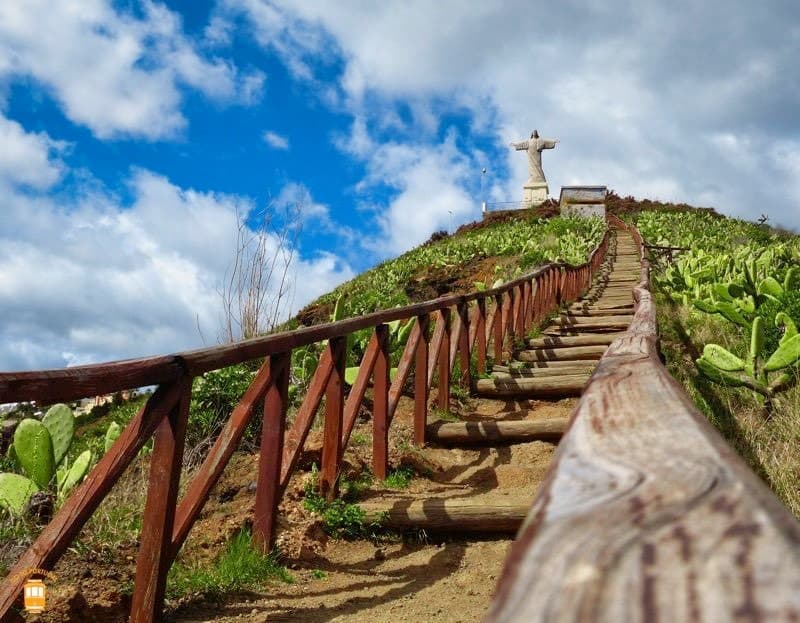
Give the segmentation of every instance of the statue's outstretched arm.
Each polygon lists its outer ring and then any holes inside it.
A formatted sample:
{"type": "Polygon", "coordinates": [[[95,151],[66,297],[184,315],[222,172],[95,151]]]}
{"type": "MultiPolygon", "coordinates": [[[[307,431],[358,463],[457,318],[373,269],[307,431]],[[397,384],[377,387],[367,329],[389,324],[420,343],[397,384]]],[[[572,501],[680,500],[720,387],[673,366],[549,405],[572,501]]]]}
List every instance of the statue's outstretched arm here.
{"type": "Polygon", "coordinates": [[[530,141],[526,140],[525,141],[517,142],[511,142],[509,145],[515,149],[518,150],[527,150],[529,146],[529,142],[530,141]]]}
{"type": "Polygon", "coordinates": [[[545,149],[553,149],[559,141],[559,139],[542,139],[543,143],[542,144],[542,148],[545,149]]]}

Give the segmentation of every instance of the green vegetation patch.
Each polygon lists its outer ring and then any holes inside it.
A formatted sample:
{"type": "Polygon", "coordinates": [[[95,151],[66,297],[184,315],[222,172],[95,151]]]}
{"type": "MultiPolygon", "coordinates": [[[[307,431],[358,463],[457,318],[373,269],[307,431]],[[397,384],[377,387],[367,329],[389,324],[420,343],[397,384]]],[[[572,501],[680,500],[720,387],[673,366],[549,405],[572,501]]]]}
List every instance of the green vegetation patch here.
{"type": "Polygon", "coordinates": [[[169,571],[167,582],[167,595],[171,598],[178,598],[192,594],[199,594],[209,596],[219,596],[229,592],[245,590],[259,590],[267,582],[276,580],[288,583],[294,582],[294,577],[278,561],[277,556],[273,553],[265,555],[253,544],[250,529],[243,529],[232,536],[225,549],[212,565],[195,565],[189,566],[177,561],[169,571]]]}
{"type": "Polygon", "coordinates": [[[394,489],[404,489],[408,488],[411,482],[417,474],[411,466],[401,466],[389,472],[384,482],[385,486],[394,489]]]}
{"type": "Polygon", "coordinates": [[[633,217],[646,243],[685,248],[673,263],[656,263],[652,275],[656,297],[662,350],[670,373],[681,382],[693,401],[756,472],[761,476],[796,516],[800,516],[800,482],[797,478],[797,467],[800,463],[800,341],[797,328],[800,321],[800,238],[765,226],[701,213],[663,213],[647,211],[633,217]]]}
{"type": "Polygon", "coordinates": [[[423,268],[440,268],[448,270],[490,257],[503,257],[516,258],[515,273],[497,275],[501,282],[549,261],[564,261],[574,264],[583,263],[591,251],[601,240],[605,229],[605,223],[599,218],[586,219],[560,218],[545,219],[532,216],[486,225],[421,246],[395,259],[389,260],[368,271],[321,297],[310,306],[332,306],[344,294],[345,305],[344,318],[415,302],[415,298],[409,294],[409,286],[423,268]]]}

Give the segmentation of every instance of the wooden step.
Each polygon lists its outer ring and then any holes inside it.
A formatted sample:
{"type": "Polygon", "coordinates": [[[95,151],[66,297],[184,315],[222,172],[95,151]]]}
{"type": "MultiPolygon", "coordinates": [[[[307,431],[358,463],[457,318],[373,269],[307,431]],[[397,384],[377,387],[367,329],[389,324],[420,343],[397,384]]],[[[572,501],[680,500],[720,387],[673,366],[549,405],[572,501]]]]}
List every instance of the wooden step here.
{"type": "Polygon", "coordinates": [[[609,310],[607,309],[594,309],[587,307],[585,308],[572,306],[565,312],[561,312],[561,317],[588,317],[595,316],[628,315],[632,315],[632,304],[626,308],[621,308],[609,310]]]}
{"type": "Polygon", "coordinates": [[[364,525],[377,524],[388,529],[400,530],[423,529],[428,531],[467,532],[483,532],[515,534],[528,513],[533,497],[533,490],[530,499],[504,498],[499,496],[467,498],[452,498],[448,499],[432,498],[421,500],[402,499],[394,501],[367,501],[357,504],[365,512],[364,525]]]}
{"type": "Polygon", "coordinates": [[[592,346],[593,345],[609,345],[618,338],[626,335],[624,331],[615,333],[597,334],[571,336],[551,336],[529,339],[527,343],[531,348],[554,347],[592,346]]]}
{"type": "Polygon", "coordinates": [[[628,328],[628,324],[622,323],[618,325],[603,324],[593,325],[583,325],[579,326],[573,325],[552,325],[544,330],[543,334],[547,336],[574,336],[591,333],[598,333],[602,334],[607,333],[619,332],[628,328]]]}
{"type": "MultiPolygon", "coordinates": [[[[495,364],[492,368],[493,371],[506,372],[513,371],[517,369],[556,370],[573,367],[581,364],[581,360],[570,360],[566,361],[548,361],[526,362],[512,362],[516,365],[510,365],[495,364]]],[[[589,360],[585,363],[595,365],[597,360],[589,360]]]]}
{"type": "Polygon", "coordinates": [[[624,315],[585,316],[560,316],[552,320],[552,324],[564,326],[591,327],[602,325],[615,326],[627,328],[633,318],[632,314],[624,315]]]}
{"type": "Polygon", "coordinates": [[[592,292],[605,294],[610,295],[627,295],[632,293],[633,287],[614,287],[610,286],[606,287],[604,286],[593,289],[592,292]]]}
{"type": "Polygon", "coordinates": [[[613,299],[605,297],[594,299],[581,299],[578,305],[588,305],[595,309],[618,309],[627,307],[630,308],[633,304],[633,297],[613,299]]]}
{"type": "Polygon", "coordinates": [[[521,368],[517,369],[513,368],[507,371],[492,370],[491,378],[501,379],[520,378],[536,378],[571,375],[582,375],[591,374],[597,366],[597,360],[577,360],[579,361],[559,362],[575,364],[569,367],[557,368],[521,368]]]}
{"type": "Polygon", "coordinates": [[[579,360],[599,360],[605,352],[608,346],[606,345],[589,345],[585,346],[561,347],[547,347],[536,349],[521,350],[514,353],[514,358],[519,361],[556,361],[579,360]]]}
{"type": "Polygon", "coordinates": [[[433,442],[444,444],[464,444],[507,443],[540,440],[550,441],[559,439],[566,429],[569,417],[534,420],[524,420],[453,422],[437,422],[428,425],[426,432],[426,439],[433,442]]]}
{"type": "Polygon", "coordinates": [[[579,396],[590,377],[589,373],[581,375],[568,375],[537,378],[485,379],[476,380],[476,389],[478,394],[489,397],[499,396],[506,397],[558,397],[579,396]]]}

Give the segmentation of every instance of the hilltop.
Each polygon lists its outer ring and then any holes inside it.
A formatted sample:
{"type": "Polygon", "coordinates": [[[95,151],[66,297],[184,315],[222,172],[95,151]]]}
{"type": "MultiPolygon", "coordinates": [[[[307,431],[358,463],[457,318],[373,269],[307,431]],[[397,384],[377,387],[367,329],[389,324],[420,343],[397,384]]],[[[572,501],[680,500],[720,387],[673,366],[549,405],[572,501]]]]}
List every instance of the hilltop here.
{"type": "MultiPolygon", "coordinates": [[[[245,616],[257,602],[256,622],[265,610],[322,622],[343,608],[356,622],[381,614],[423,620],[435,614],[434,603],[456,603],[464,621],[477,619],[487,606],[493,583],[480,580],[498,576],[510,539],[479,540],[455,534],[429,534],[423,530],[392,531],[366,520],[356,503],[404,495],[431,498],[501,495],[528,501],[541,484],[556,447],[554,439],[481,449],[416,448],[413,444],[413,375],[405,385],[391,430],[389,453],[390,477],[379,483],[371,472],[372,403],[368,392],[343,456],[340,497],[331,503],[315,493],[323,439],[318,415],[281,504],[277,550],[264,558],[250,544],[261,416],[259,405],[239,447],[170,572],[167,590],[169,612],[181,621],[203,620],[213,606],[221,616],[245,616]],[[401,602],[394,614],[384,608],[389,596],[401,602]]],[[[712,209],[609,195],[608,210],[637,225],[647,243],[679,248],[672,263],[663,257],[654,261],[652,276],[657,299],[662,353],[670,370],[709,419],[796,515],[800,513],[800,490],[794,477],[800,457],[794,443],[800,422],[796,361],[790,360],[783,377],[766,370],[764,363],[791,338],[799,322],[800,239],[782,230],[725,217],[712,209]],[[710,343],[730,354],[716,359],[719,349],[703,354],[710,343]]],[[[286,327],[310,325],[439,297],[490,288],[552,260],[580,264],[603,237],[605,225],[597,219],[561,219],[551,202],[538,210],[498,215],[463,226],[452,234],[437,232],[425,243],[358,276],[309,304],[286,327]]],[[[147,445],[124,475],[55,570],[63,580],[53,596],[53,607],[41,620],[125,620],[131,592],[151,446],[147,445]]],[[[258,370],[260,361],[209,372],[194,381],[182,479],[189,480],[258,370]]],[[[517,399],[481,399],[453,384],[450,411],[430,411],[443,424],[509,415],[514,420],[560,419],[564,422],[576,405],[575,398],[517,399]]],[[[146,396],[83,419],[75,434],[75,453],[88,448],[102,455],[102,437],[110,422],[126,425],[146,396]]],[[[289,421],[294,420],[326,344],[315,344],[292,351],[289,421]]],[[[8,567],[42,527],[30,521],[3,521],[0,565],[8,567]]],[[[391,327],[390,365],[394,374],[412,323],[395,322],[391,327]]],[[[346,349],[348,369],[357,371],[372,331],[353,333],[346,349]]],[[[547,340],[535,326],[523,339],[530,344],[547,340]]],[[[15,471],[14,460],[4,456],[1,471],[15,471]]],[[[512,377],[520,369],[489,362],[512,377]]],[[[508,355],[523,347],[518,335],[508,355]]],[[[619,315],[632,313],[630,299],[619,315]]],[[[635,283],[635,270],[626,283],[635,283]]]]}

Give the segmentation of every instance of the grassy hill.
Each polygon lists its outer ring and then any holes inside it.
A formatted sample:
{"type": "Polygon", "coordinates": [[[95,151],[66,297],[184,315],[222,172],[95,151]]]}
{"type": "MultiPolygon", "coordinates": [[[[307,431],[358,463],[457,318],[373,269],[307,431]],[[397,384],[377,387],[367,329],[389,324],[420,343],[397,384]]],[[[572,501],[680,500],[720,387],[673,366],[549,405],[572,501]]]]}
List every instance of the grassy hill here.
{"type": "MultiPolygon", "coordinates": [[[[637,225],[647,243],[683,248],[674,263],[659,261],[653,265],[652,284],[656,293],[661,347],[670,373],[682,384],[703,413],[793,512],[800,517],[800,391],[798,387],[800,304],[800,237],[770,227],[724,217],[713,210],[610,196],[609,209],[637,225]]],[[[287,324],[286,328],[318,323],[451,294],[492,287],[548,261],[582,262],[603,235],[602,221],[547,217],[546,211],[525,211],[463,226],[453,234],[437,233],[425,244],[397,258],[386,261],[312,302],[287,324]]],[[[256,413],[241,445],[169,576],[168,592],[172,606],[193,599],[254,588],[271,578],[287,582],[293,578],[276,557],[256,555],[251,547],[246,525],[252,514],[253,482],[261,416],[256,413]]],[[[89,603],[109,602],[124,619],[138,543],[151,445],[146,446],[96,513],[58,568],[67,583],[79,584],[90,566],[96,582],[81,588],[89,603]]],[[[258,361],[211,372],[194,381],[183,480],[195,468],[253,378],[258,361]]],[[[342,480],[343,498],[330,506],[311,495],[312,455],[288,492],[283,513],[299,512],[306,500],[317,504],[329,537],[358,534],[363,528],[346,497],[364,487],[366,480],[348,473],[342,480]]],[[[90,419],[77,430],[73,453],[90,449],[96,457],[102,453],[103,437],[111,420],[124,426],[143,402],[143,397],[90,419]]],[[[42,528],[28,519],[0,516],[0,569],[9,566],[42,528]]],[[[291,371],[292,419],[316,366],[323,344],[294,350],[291,371]]],[[[369,447],[369,424],[353,433],[349,458],[362,475],[369,447]]],[[[370,332],[353,335],[348,365],[357,366],[370,332]]],[[[408,325],[393,326],[392,359],[395,364],[402,351],[408,325]]],[[[415,471],[406,464],[391,474],[400,487],[407,486],[415,471]]],[[[13,459],[1,457],[0,471],[18,471],[13,459]]]]}

